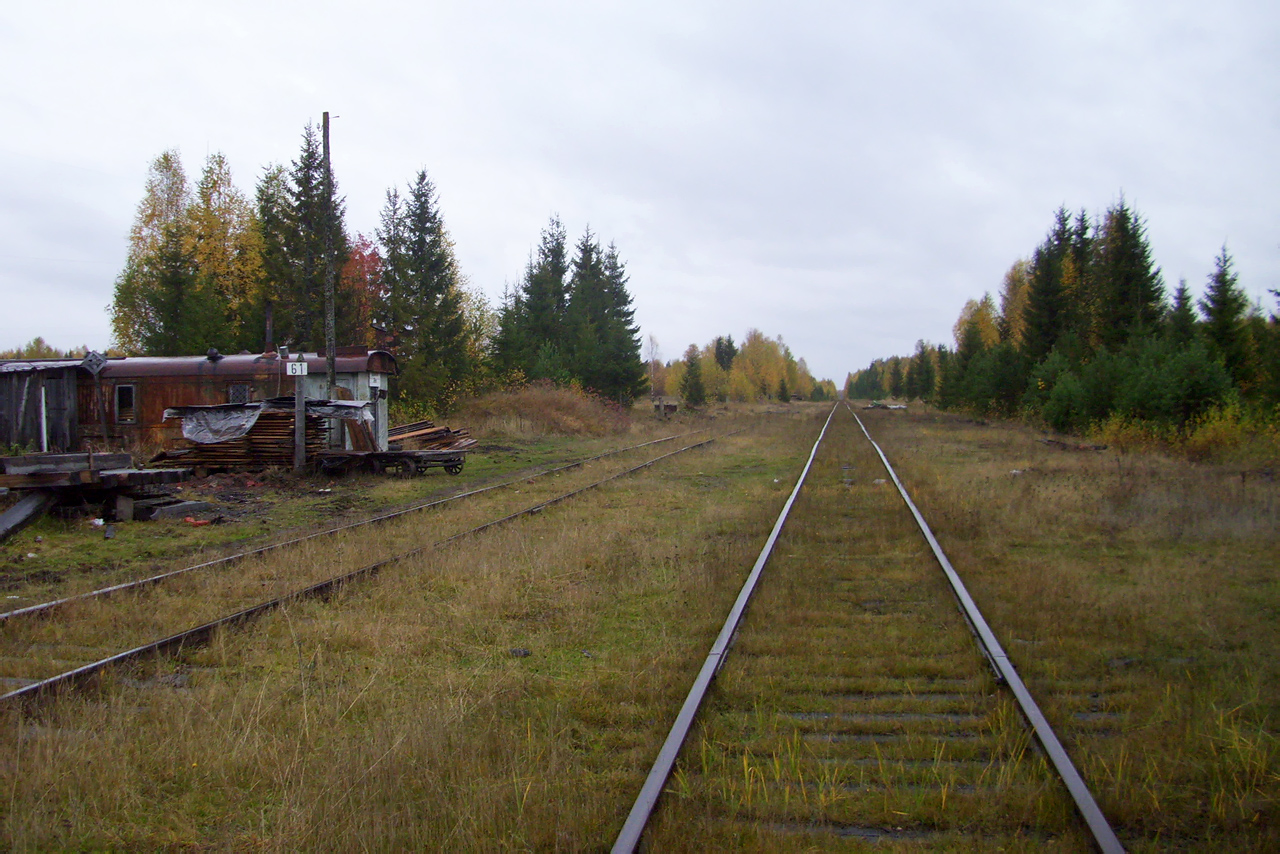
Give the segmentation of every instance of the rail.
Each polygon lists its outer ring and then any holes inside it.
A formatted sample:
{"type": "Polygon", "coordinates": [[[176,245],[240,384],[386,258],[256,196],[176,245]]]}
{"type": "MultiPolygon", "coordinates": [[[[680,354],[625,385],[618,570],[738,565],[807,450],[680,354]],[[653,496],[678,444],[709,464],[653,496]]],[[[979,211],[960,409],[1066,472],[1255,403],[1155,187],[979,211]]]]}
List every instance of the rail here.
{"type": "MultiPolygon", "coordinates": [[[[389,521],[416,512],[429,509],[530,480],[528,475],[522,475],[499,483],[406,507],[361,520],[329,528],[291,539],[155,575],[81,593],[0,613],[0,624],[12,618],[38,615],[74,603],[150,586],[187,573],[223,566],[281,549],[368,525],[389,521]]],[[[597,460],[704,432],[700,430],[654,440],[588,457],[540,472],[534,477],[543,477],[578,467],[597,460]]]]}
{"type": "Polygon", "coordinates": [[[708,439],[659,456],[576,489],[430,544],[412,549],[231,614],[33,683],[0,696],[0,702],[33,702],[51,695],[61,689],[77,685],[111,667],[148,655],[162,653],[186,645],[206,642],[217,629],[239,625],[291,602],[324,595],[362,577],[370,576],[390,565],[494,527],[538,512],[595,488],[644,469],[675,456],[736,434],[739,430],[708,439]]]}
{"type": "Polygon", "coordinates": [[[872,438],[861,420],[846,401],[846,406],[875,450],[946,576],[963,614],[998,679],[1009,687],[1019,706],[1087,824],[1099,849],[1106,854],[1121,854],[1124,849],[1074,765],[990,628],[920,512],[915,505],[882,449],[872,438]]]}
{"type": "MultiPolygon", "coordinates": [[[[1123,854],[1124,849],[1067,754],[1004,651],[879,445],[872,438],[863,423],[847,402],[845,404],[884,465],[947,578],[964,617],[999,682],[1009,688],[1088,827],[1099,850],[1106,854],[1123,854]]],[[[722,666],[764,566],[811,467],[819,446],[838,407],[838,403],[828,416],[794,488],[698,674],[612,848],[613,854],[628,854],[635,851],[714,677],[722,666]]]]}
{"type": "Polygon", "coordinates": [[[785,503],[722,628],[711,648],[678,715],[612,848],[613,854],[627,854],[634,851],[696,717],[697,713],[716,674],[722,665],[732,644],[734,636],[754,592],[765,564],[771,555],[777,539],[812,465],[819,446],[838,406],[833,406],[790,495],[785,503]]]}

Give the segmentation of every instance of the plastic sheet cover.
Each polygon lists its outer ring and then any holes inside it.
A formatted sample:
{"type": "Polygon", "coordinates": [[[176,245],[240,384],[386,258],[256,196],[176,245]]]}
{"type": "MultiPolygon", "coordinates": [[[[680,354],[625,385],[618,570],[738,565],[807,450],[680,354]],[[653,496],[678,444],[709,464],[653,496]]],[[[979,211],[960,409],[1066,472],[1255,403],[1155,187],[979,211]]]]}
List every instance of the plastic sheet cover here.
{"type": "MultiPolygon", "coordinates": [[[[245,404],[231,404],[208,406],[185,406],[165,409],[164,418],[181,418],[183,437],[198,444],[212,444],[242,438],[252,429],[262,411],[294,411],[294,402],[290,396],[245,404]]],[[[371,426],[374,420],[370,401],[306,400],[306,415],[361,421],[371,426]]]]}

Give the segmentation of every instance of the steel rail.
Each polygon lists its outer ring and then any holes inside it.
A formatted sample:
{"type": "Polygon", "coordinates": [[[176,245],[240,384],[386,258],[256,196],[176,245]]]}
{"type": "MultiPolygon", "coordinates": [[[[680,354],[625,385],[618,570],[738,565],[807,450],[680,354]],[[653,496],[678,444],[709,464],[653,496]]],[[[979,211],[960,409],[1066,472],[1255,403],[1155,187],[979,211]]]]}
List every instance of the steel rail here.
{"type": "Polygon", "coordinates": [[[916,522],[948,580],[966,620],[972,629],[985,656],[995,671],[997,678],[1010,688],[1022,712],[1032,727],[1036,736],[1067,788],[1078,810],[1088,826],[1099,849],[1106,854],[1123,854],[1124,849],[1073,763],[992,631],[881,448],[872,438],[863,423],[846,401],[846,406],[879,456],[886,470],[916,522]]]}
{"type": "MultiPolygon", "coordinates": [[[[156,584],[187,573],[226,565],[322,537],[381,522],[510,486],[530,479],[529,475],[523,475],[499,483],[388,512],[369,518],[329,528],[280,542],[155,575],[0,613],[0,624],[13,618],[43,614],[75,602],[84,601],[156,584]]],[[[584,465],[597,460],[704,432],[705,429],[667,437],[592,456],[537,473],[535,478],[554,474],[584,465]]]]}
{"type": "Polygon", "coordinates": [[[712,682],[726,659],[739,625],[754,592],[758,581],[809,471],[825,433],[839,404],[829,414],[790,495],[784,505],[732,608],[698,674],[612,848],[613,854],[630,854],[638,846],[641,836],[712,682]]]}
{"type": "Polygon", "coordinates": [[[355,580],[376,574],[382,568],[519,518],[536,513],[561,502],[677,455],[709,444],[719,439],[742,432],[737,430],[662,455],[587,485],[427,545],[421,546],[290,593],[155,641],[144,644],[1,695],[0,703],[20,701],[31,702],[50,696],[58,690],[76,685],[111,667],[146,655],[162,653],[174,648],[206,642],[216,629],[236,626],[289,603],[327,594],[355,580]]]}

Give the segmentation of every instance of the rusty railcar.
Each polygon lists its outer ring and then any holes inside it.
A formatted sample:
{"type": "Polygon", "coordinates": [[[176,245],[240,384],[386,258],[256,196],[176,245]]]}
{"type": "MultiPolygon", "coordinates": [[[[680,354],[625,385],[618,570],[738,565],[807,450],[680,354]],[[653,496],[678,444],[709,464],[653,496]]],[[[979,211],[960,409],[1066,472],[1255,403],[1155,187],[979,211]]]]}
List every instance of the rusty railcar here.
{"type": "MultiPolygon", "coordinates": [[[[82,444],[99,448],[160,448],[181,437],[180,421],[165,421],[164,410],[173,407],[251,402],[293,393],[295,377],[287,375],[286,362],[301,358],[308,365],[308,374],[300,378],[307,398],[328,398],[325,353],[290,354],[287,361],[276,353],[223,355],[211,350],[208,355],[193,357],[133,357],[108,359],[96,376],[81,373],[77,396],[79,430],[82,444]]],[[[397,373],[396,361],[389,352],[362,348],[338,348],[335,354],[336,380],[342,397],[375,401],[373,434],[383,449],[386,445],[387,418],[386,391],[388,377],[397,373]]]]}

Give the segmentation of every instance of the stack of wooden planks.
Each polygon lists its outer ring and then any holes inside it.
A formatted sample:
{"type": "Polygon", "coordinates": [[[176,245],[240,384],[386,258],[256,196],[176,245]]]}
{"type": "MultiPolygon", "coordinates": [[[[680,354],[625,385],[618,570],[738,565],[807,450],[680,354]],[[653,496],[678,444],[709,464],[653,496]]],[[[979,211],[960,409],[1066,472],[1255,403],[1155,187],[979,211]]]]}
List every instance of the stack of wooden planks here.
{"type": "Polygon", "coordinates": [[[0,515],[0,541],[6,538],[56,505],[83,506],[87,503],[106,502],[108,507],[116,500],[126,499],[141,488],[184,481],[191,473],[186,467],[135,469],[128,453],[90,453],[37,454],[0,458],[0,486],[23,495],[22,499],[0,515]]]}
{"type": "Polygon", "coordinates": [[[463,450],[476,444],[476,440],[470,437],[469,431],[464,428],[459,430],[452,430],[446,426],[437,426],[429,421],[421,421],[390,428],[388,432],[388,441],[405,450],[463,450]]]}
{"type": "MultiPolygon", "coordinates": [[[[184,440],[180,446],[159,455],[151,461],[153,465],[192,468],[200,467],[207,470],[241,468],[288,467],[293,465],[294,435],[294,416],[291,412],[265,410],[259,414],[257,421],[247,434],[238,439],[208,444],[200,444],[184,440]]],[[[309,414],[306,418],[306,455],[309,460],[326,448],[325,419],[309,414]]]]}

